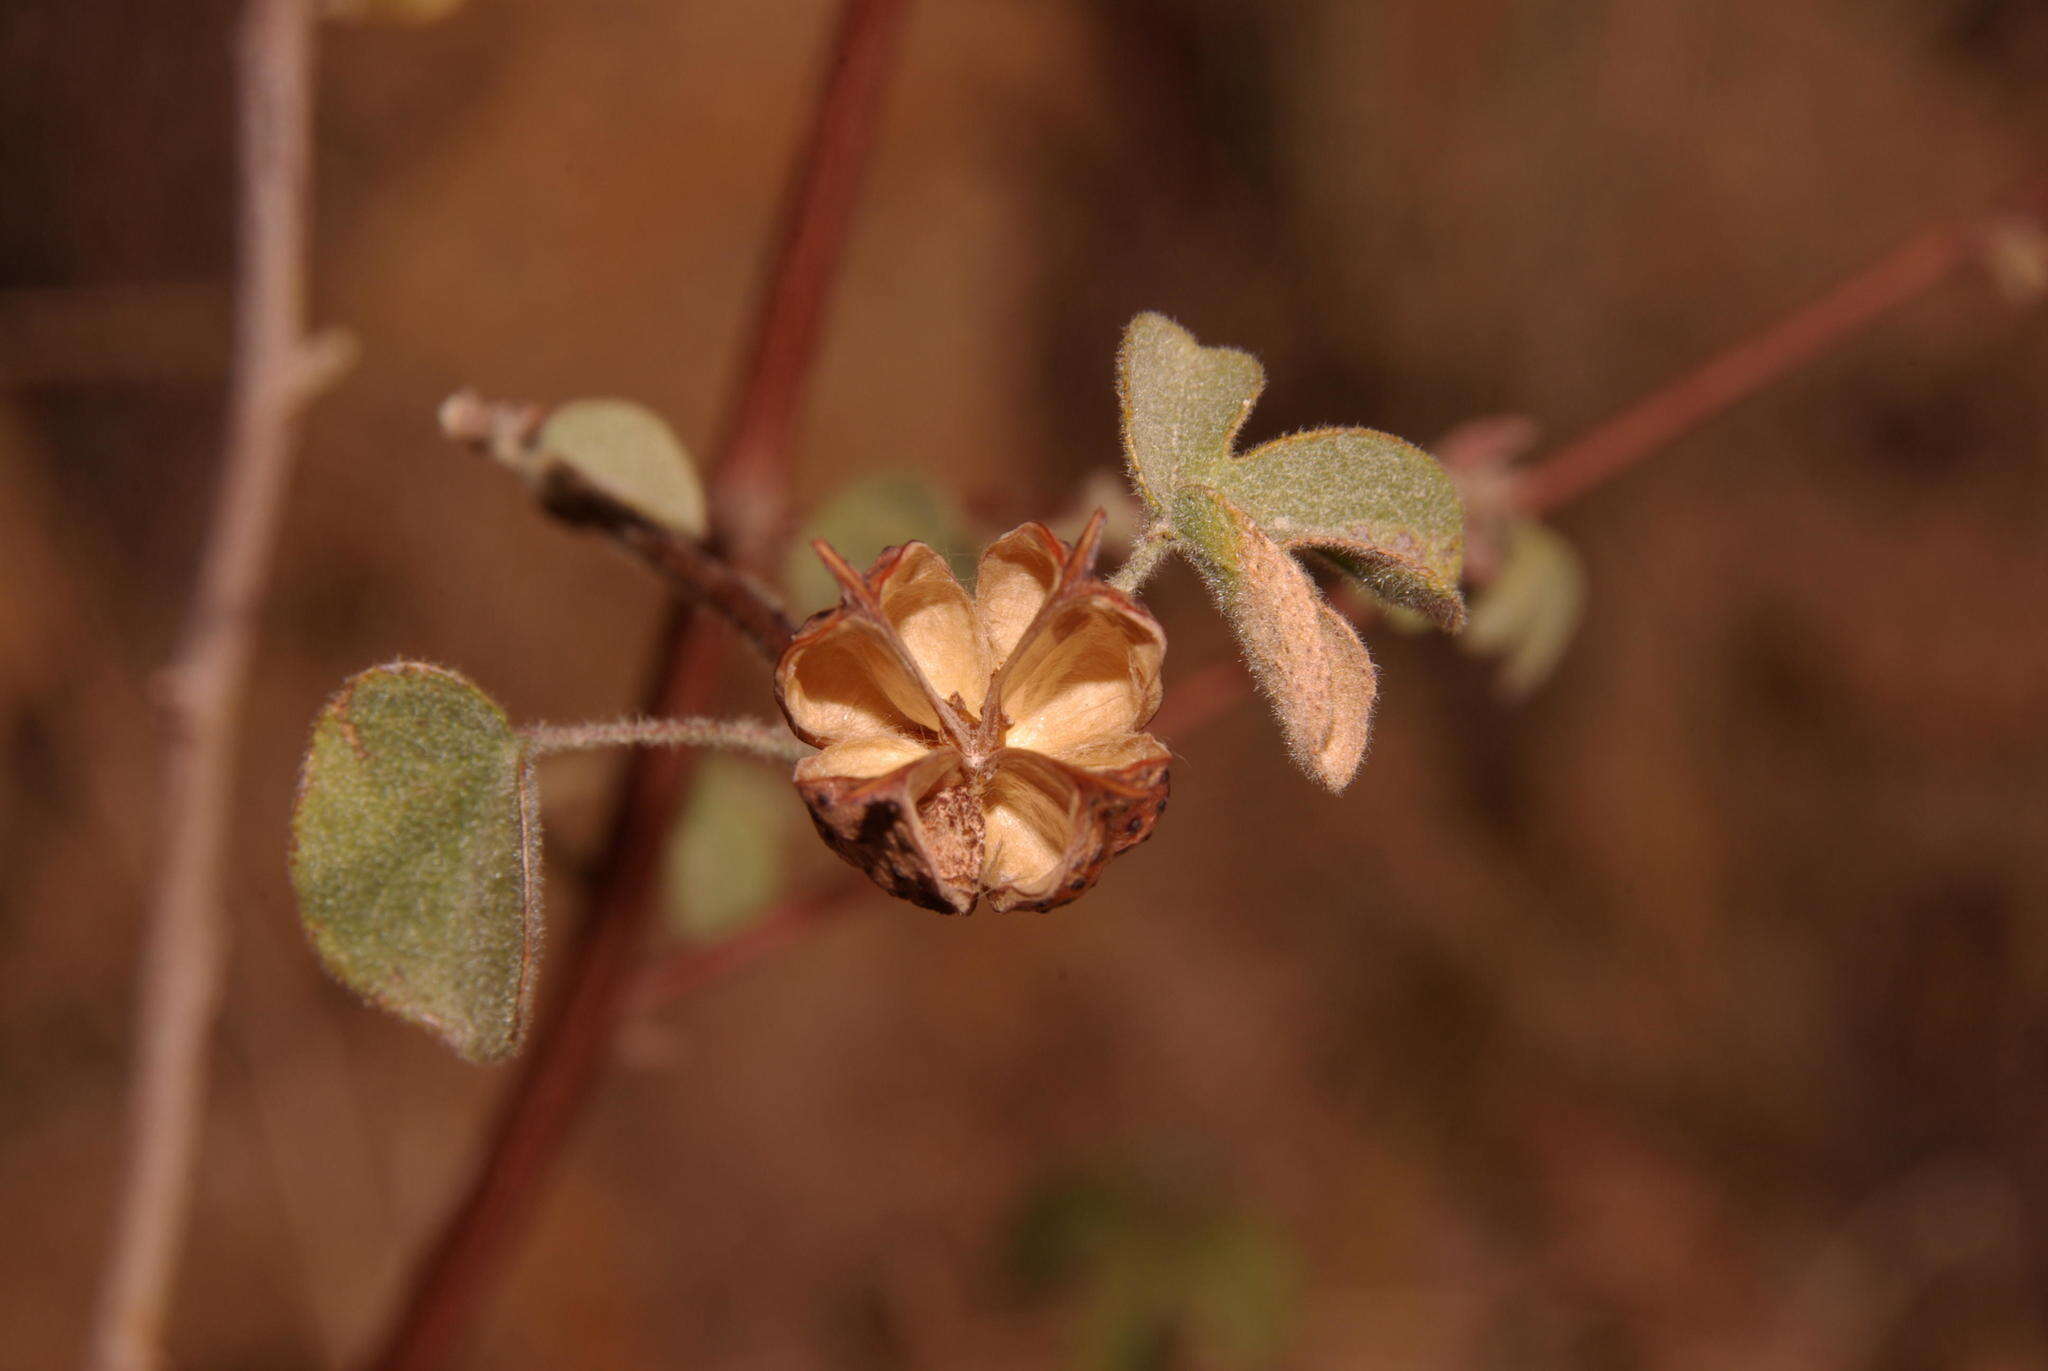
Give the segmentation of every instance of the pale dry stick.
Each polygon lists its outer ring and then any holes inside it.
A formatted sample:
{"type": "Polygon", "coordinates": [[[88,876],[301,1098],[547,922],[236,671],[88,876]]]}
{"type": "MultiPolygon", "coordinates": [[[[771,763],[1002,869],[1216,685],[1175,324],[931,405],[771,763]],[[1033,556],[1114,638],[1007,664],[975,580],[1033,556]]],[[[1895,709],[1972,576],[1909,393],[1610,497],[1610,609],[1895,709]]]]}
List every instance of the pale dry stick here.
{"type": "Polygon", "coordinates": [[[305,401],[346,366],[349,348],[337,334],[309,340],[304,331],[304,274],[311,135],[314,12],[308,0],[250,0],[239,40],[238,97],[240,194],[236,322],[224,475],[184,636],[165,679],[164,859],[143,952],[129,1112],[128,1159],[86,1363],[95,1371],[151,1371],[163,1361],[163,1327],[189,1211],[208,1080],[208,1060],[226,949],[221,874],[236,751],[260,600],[271,562],[289,476],[295,418],[305,401]]]}
{"type": "MultiPolygon", "coordinates": [[[[660,862],[674,822],[692,753],[659,749],[633,753],[587,920],[564,961],[562,1001],[541,1027],[476,1173],[422,1261],[375,1365],[386,1371],[423,1371],[445,1364],[490,1291],[608,1057],[657,907],[660,862]]],[[[827,75],[782,213],[781,235],[711,485],[717,548],[743,569],[757,572],[769,563],[787,511],[789,448],[795,409],[816,354],[824,307],[851,225],[860,181],[909,5],[908,0],[844,0],[827,75]]],[[[659,717],[705,709],[718,675],[719,647],[683,606],[669,617],[646,707],[659,717]]]]}

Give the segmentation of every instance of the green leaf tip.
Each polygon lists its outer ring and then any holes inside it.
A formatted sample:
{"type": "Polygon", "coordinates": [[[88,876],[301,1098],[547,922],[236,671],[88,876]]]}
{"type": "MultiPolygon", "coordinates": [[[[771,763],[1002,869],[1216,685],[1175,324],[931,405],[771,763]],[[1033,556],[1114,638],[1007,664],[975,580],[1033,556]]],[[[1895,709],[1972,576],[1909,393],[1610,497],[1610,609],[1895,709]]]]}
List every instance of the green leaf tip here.
{"type": "Polygon", "coordinates": [[[1159,313],[1140,313],[1127,327],[1118,356],[1117,371],[1125,452],[1134,484],[1156,518],[1170,517],[1173,499],[1182,486],[1206,481],[1230,459],[1237,434],[1264,387],[1265,373],[1255,357],[1236,349],[1202,346],[1186,329],[1159,313]]]}
{"type": "Polygon", "coordinates": [[[1373,665],[1353,626],[1326,602],[1293,554],[1314,554],[1365,583],[1375,595],[1456,633],[1467,617],[1460,590],[1466,522],[1462,501],[1450,474],[1424,450],[1391,435],[1363,428],[1324,428],[1276,439],[1239,454],[1235,440],[1266,379],[1257,359],[1237,349],[1203,346],[1184,328],[1159,314],[1145,312],[1127,326],[1117,363],[1125,451],[1132,479],[1156,524],[1194,564],[1240,638],[1257,681],[1270,700],[1293,758],[1317,782],[1336,792],[1348,783],[1365,753],[1376,690],[1373,665]]]}
{"type": "Polygon", "coordinates": [[[658,413],[633,401],[611,398],[591,398],[569,401],[552,410],[536,436],[535,445],[542,461],[558,460],[603,492],[654,522],[694,539],[704,538],[708,527],[705,492],[688,450],[658,413]]]}
{"type": "Polygon", "coordinates": [[[525,749],[501,708],[461,674],[438,666],[402,660],[352,677],[319,714],[305,760],[292,822],[291,876],[308,936],[330,974],[373,1003],[433,1031],[459,1054],[478,1063],[502,1060],[518,1051],[530,1016],[541,937],[538,829],[525,749]]]}

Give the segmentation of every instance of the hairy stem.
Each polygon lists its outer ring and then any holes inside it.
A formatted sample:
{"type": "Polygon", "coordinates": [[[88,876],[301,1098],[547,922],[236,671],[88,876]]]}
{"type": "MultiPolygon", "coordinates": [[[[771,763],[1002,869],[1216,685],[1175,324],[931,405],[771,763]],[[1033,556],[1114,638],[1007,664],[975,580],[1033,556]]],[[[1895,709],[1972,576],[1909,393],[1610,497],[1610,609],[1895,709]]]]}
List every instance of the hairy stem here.
{"type": "Polygon", "coordinates": [[[88,1364],[95,1371],[149,1371],[163,1362],[163,1325],[187,1223],[208,1079],[208,1055],[226,952],[221,876],[235,761],[260,601],[271,564],[291,465],[295,419],[305,399],[346,362],[346,344],[305,338],[303,305],[315,18],[309,0],[250,0],[240,36],[238,94],[240,196],[236,325],[223,478],[184,635],[166,676],[165,854],[143,950],[129,1116],[128,1163],[117,1205],[113,1243],[94,1318],[88,1364]]]}
{"type": "Polygon", "coordinates": [[[1174,537],[1171,529],[1161,524],[1152,524],[1139,534],[1125,563],[1109,578],[1108,585],[1126,594],[1135,594],[1157,569],[1174,537]]]}
{"type": "Polygon", "coordinates": [[[520,730],[533,756],[615,747],[680,747],[713,748],[746,753],[772,762],[793,762],[815,750],[791,735],[787,728],[761,719],[695,717],[681,718],[643,718],[565,725],[535,724],[520,730]]]}
{"type": "MultiPolygon", "coordinates": [[[[624,1013],[646,933],[655,916],[659,866],[676,814],[691,752],[656,748],[633,753],[588,918],[562,968],[563,1000],[542,1026],[502,1110],[482,1165],[415,1274],[407,1299],[376,1363],[387,1371],[420,1371],[445,1364],[504,1265],[579,1112],[590,1097],[624,1013]]],[[[717,543],[743,568],[757,571],[769,563],[787,515],[788,446],[798,400],[815,355],[823,309],[852,218],[860,171],[871,144],[908,0],[844,0],[831,63],[806,143],[797,157],[778,250],[734,402],[713,488],[717,543]]],[[[699,632],[687,605],[670,614],[645,710],[656,716],[690,715],[704,709],[715,687],[720,657],[717,639],[699,632]]]]}

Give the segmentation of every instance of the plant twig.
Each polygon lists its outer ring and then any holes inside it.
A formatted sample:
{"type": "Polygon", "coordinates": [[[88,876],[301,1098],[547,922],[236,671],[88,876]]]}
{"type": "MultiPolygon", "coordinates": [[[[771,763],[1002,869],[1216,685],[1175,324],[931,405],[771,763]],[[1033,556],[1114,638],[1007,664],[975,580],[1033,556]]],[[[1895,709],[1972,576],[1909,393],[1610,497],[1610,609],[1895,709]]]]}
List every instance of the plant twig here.
{"type": "Polygon", "coordinates": [[[816,750],[794,738],[786,727],[755,719],[687,717],[683,718],[643,718],[564,725],[534,724],[520,730],[532,756],[610,747],[642,747],[649,746],[715,748],[748,753],[768,761],[789,763],[816,750]]]}
{"type": "Polygon", "coordinates": [[[1135,594],[1158,567],[1174,536],[1170,528],[1154,523],[1138,535],[1126,560],[1107,582],[1114,588],[1126,594],[1135,594]]]}
{"type": "MultiPolygon", "coordinates": [[[[604,1062],[623,1013],[647,930],[655,917],[659,866],[676,814],[691,754],[670,749],[634,753],[589,918],[561,968],[565,996],[540,1031],[498,1120],[490,1147],[466,1193],[417,1270],[405,1304],[375,1364],[386,1371],[421,1371],[444,1364],[498,1275],[604,1062]]],[[[800,391],[814,357],[822,313],[852,214],[908,0],[845,0],[829,70],[783,213],[782,237],[717,466],[713,506],[721,548],[751,571],[767,565],[787,513],[788,444],[800,391]]],[[[718,642],[696,631],[688,607],[680,607],[667,623],[646,712],[658,716],[701,712],[717,680],[718,642]]]]}
{"type": "Polygon", "coordinates": [[[833,885],[791,897],[758,917],[734,935],[715,942],[678,949],[644,967],[636,976],[630,998],[633,1010],[646,1013],[681,998],[792,943],[854,907],[870,887],[857,875],[849,874],[833,885]]]}
{"type": "Polygon", "coordinates": [[[770,567],[787,531],[789,470],[799,394],[815,359],[823,322],[822,297],[835,276],[849,236],[862,173],[878,126],[881,101],[911,0],[844,0],[828,77],[787,193],[769,291],[752,338],[743,384],[733,410],[710,491],[712,512],[727,552],[739,565],[759,571],[770,567]]]}
{"type": "Polygon", "coordinates": [[[599,531],[639,557],[686,594],[703,602],[740,631],[771,663],[777,660],[795,632],[780,596],[757,577],[696,539],[651,519],[636,508],[602,490],[565,463],[549,460],[534,448],[546,411],[526,402],[489,401],[466,389],[448,398],[439,412],[443,434],[525,474],[544,510],[566,525],[599,531]]]}
{"type": "Polygon", "coordinates": [[[1567,503],[1677,440],[1696,426],[1831,350],[1893,309],[1927,292],[1975,257],[1976,231],[1966,226],[1944,225],[1921,232],[1869,267],[1764,330],[1724,350],[1693,371],[1664,386],[1519,474],[1515,502],[1526,513],[1537,516],[1567,503]]]}
{"type": "Polygon", "coordinates": [[[113,1246],[97,1305],[88,1360],[94,1371],[149,1371],[163,1360],[163,1325],[187,1222],[208,1079],[209,1049],[226,952],[221,875],[234,767],[261,595],[268,576],[290,475],[295,420],[306,399],[344,364],[348,346],[332,336],[309,340],[304,332],[304,280],[312,114],[314,14],[309,0],[249,0],[240,36],[238,78],[240,200],[235,334],[223,478],[184,635],[166,675],[165,853],[143,950],[129,1116],[128,1165],[118,1202],[113,1246]]]}
{"type": "MultiPolygon", "coordinates": [[[[1988,234],[2011,230],[2012,218],[1976,225],[1944,225],[1922,231],[1876,263],[1837,284],[1825,294],[1659,388],[1527,470],[1503,472],[1505,504],[1523,515],[1537,516],[1569,503],[1685,435],[1693,428],[1846,341],[1891,310],[1921,296],[1976,260],[1988,234]]],[[[1166,737],[1199,728],[1250,694],[1250,685],[1234,662],[1208,663],[1179,684],[1153,727],[1166,737]]],[[[1523,438],[1520,416],[1488,421],[1490,432],[1472,437],[1511,448],[1523,438]]],[[[1455,463],[1469,479],[1486,476],[1484,461],[1455,463]]],[[[2039,222],[2030,213],[2017,221],[2029,225],[2039,222]]]]}

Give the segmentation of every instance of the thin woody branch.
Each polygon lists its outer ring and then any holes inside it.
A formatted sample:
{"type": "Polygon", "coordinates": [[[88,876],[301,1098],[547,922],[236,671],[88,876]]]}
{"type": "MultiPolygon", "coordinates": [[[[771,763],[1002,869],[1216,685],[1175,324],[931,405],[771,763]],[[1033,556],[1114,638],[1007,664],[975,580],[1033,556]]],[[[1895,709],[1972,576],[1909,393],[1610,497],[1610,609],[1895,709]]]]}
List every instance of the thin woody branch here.
{"type": "Polygon", "coordinates": [[[129,1115],[128,1167],[119,1196],[112,1250],[95,1314],[88,1365],[96,1371],[150,1371],[163,1362],[163,1326],[186,1228],[207,1088],[209,1051],[227,948],[222,873],[235,762],[262,592],[268,578],[291,469],[296,418],[305,401],[345,366],[353,350],[339,335],[306,336],[304,320],[305,254],[311,140],[315,14],[310,0],[251,0],[245,10],[238,55],[239,206],[236,315],[224,474],[185,631],[165,679],[164,859],[146,934],[129,1115]]]}
{"type": "Polygon", "coordinates": [[[1841,345],[1894,309],[1920,297],[1978,258],[1979,231],[1973,226],[1943,225],[1921,232],[1866,269],[1837,284],[1824,295],[1712,357],[1701,366],[1662,387],[1515,476],[1512,502],[1524,513],[1537,516],[1570,502],[1666,447],[1706,421],[1841,345]]]}
{"type": "Polygon", "coordinates": [[[705,545],[647,519],[637,511],[601,491],[566,468],[555,468],[544,478],[538,495],[544,508],[562,523],[601,531],[638,556],[685,593],[699,599],[738,629],[770,663],[778,659],[796,631],[777,594],[757,577],[712,552],[705,545]]]}
{"type": "MultiPolygon", "coordinates": [[[[591,1095],[625,1013],[647,933],[656,916],[659,868],[689,773],[689,752],[660,749],[636,751],[622,784],[619,807],[587,921],[565,959],[563,1000],[543,1026],[497,1121],[485,1159],[416,1272],[406,1302],[374,1364],[386,1371],[422,1371],[445,1364],[501,1271],[577,1116],[591,1095]]],[[[806,141],[797,154],[777,252],[732,406],[711,495],[718,543],[749,571],[766,565],[788,516],[788,446],[802,389],[815,357],[823,312],[852,221],[861,179],[908,9],[908,0],[844,0],[829,68],[806,141]]],[[[695,632],[688,604],[668,618],[644,710],[654,716],[688,715],[706,708],[716,684],[720,657],[716,639],[695,632]]]]}
{"type": "Polygon", "coordinates": [[[561,523],[602,533],[638,557],[692,600],[705,604],[734,626],[770,662],[777,660],[795,632],[778,595],[759,579],[697,540],[647,517],[643,512],[605,492],[564,463],[552,460],[534,447],[545,413],[541,407],[521,402],[492,402],[466,391],[451,397],[441,408],[441,424],[445,435],[530,476],[541,507],[561,523]]]}
{"type": "Polygon", "coordinates": [[[765,912],[732,936],[715,942],[678,949],[648,964],[636,975],[630,998],[636,1012],[650,1013],[728,975],[734,974],[856,908],[868,889],[857,877],[848,876],[826,887],[791,897],[765,912]]]}

